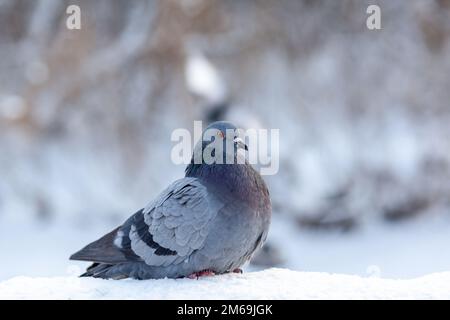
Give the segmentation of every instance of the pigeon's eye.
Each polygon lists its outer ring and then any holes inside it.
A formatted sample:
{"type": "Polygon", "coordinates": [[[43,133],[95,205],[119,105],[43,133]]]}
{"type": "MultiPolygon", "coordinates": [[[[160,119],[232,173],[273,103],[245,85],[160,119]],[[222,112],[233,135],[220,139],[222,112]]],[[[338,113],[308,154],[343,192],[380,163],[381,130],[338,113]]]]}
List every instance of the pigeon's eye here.
{"type": "Polygon", "coordinates": [[[217,134],[218,137],[223,138],[224,138],[224,135],[222,131],[218,131],[217,134]]]}

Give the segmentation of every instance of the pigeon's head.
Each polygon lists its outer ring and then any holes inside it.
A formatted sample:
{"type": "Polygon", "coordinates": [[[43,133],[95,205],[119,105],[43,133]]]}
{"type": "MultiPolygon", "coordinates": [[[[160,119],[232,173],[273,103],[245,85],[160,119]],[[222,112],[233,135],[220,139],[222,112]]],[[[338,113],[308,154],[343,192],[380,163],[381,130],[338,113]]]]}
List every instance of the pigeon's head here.
{"type": "Polygon", "coordinates": [[[239,130],[235,125],[230,122],[224,121],[218,121],[210,124],[202,133],[202,140],[198,142],[194,150],[193,159],[194,163],[199,164],[199,163],[214,164],[231,164],[240,163],[237,161],[240,150],[244,151],[249,150],[247,146],[239,135],[239,130]]]}

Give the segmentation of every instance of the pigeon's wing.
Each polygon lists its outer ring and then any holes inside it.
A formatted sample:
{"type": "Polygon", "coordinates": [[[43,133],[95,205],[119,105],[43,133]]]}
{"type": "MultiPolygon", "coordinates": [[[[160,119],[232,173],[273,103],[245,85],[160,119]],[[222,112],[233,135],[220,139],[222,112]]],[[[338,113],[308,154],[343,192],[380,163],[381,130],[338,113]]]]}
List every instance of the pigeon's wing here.
{"type": "Polygon", "coordinates": [[[158,197],[146,207],[135,214],[126,221],[123,226],[115,230],[110,234],[88,246],[102,247],[103,252],[109,252],[109,257],[102,260],[90,258],[85,260],[107,262],[122,262],[124,258],[128,261],[132,260],[143,261],[150,266],[166,266],[184,261],[194,251],[202,247],[208,234],[212,221],[223,205],[218,199],[208,192],[207,188],[198,180],[194,178],[184,178],[175,182],[170,186],[158,197]]]}

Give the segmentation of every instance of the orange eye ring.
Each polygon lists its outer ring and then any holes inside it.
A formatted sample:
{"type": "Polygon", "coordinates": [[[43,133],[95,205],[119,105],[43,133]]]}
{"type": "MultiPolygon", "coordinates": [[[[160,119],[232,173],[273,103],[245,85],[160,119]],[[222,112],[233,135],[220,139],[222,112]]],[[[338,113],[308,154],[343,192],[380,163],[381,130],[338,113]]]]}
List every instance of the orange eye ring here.
{"type": "Polygon", "coordinates": [[[222,131],[218,131],[217,136],[222,137],[220,138],[224,138],[224,135],[222,131]]]}

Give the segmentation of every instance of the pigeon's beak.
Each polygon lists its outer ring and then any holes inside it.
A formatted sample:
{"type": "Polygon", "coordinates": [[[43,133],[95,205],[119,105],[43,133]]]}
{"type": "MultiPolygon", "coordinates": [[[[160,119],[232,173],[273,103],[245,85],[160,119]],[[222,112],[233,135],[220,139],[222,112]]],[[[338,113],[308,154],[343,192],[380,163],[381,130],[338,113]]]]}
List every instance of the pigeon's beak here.
{"type": "Polygon", "coordinates": [[[234,140],[234,142],[237,147],[237,148],[241,148],[246,150],[247,151],[248,151],[248,147],[242,139],[238,137],[237,136],[234,140]]]}

